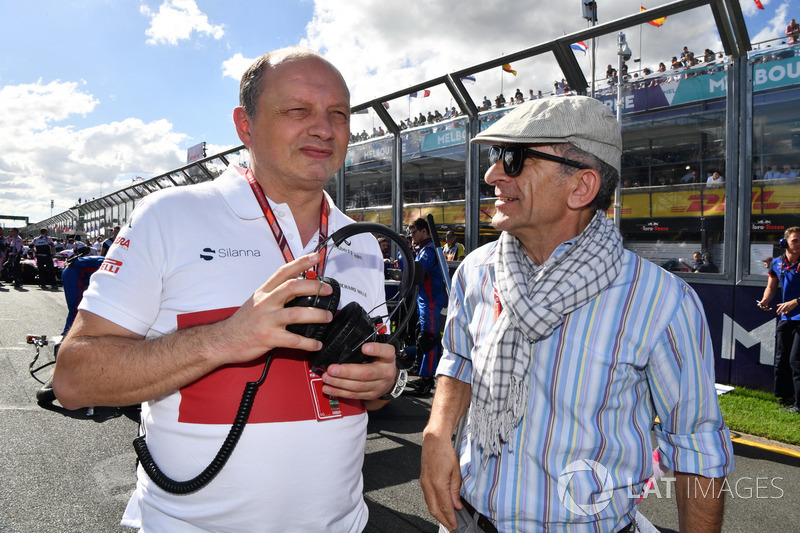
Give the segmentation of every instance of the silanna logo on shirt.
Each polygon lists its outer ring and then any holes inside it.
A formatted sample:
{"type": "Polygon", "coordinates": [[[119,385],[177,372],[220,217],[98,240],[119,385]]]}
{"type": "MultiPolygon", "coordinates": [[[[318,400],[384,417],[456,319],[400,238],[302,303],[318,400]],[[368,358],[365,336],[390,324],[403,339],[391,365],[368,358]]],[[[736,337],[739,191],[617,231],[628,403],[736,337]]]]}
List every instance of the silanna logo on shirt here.
{"type": "Polygon", "coordinates": [[[216,248],[205,247],[200,254],[200,258],[206,261],[210,261],[216,258],[219,259],[240,258],[258,257],[262,256],[260,250],[256,249],[216,248]]]}

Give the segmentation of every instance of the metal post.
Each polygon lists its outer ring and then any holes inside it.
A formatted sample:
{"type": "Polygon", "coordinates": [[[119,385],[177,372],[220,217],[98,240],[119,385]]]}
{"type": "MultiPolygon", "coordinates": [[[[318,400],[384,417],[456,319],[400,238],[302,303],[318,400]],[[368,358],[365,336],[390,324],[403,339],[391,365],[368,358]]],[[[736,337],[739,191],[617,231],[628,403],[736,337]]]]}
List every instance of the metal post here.
{"type": "MultiPolygon", "coordinates": [[[[625,60],[630,59],[631,55],[631,51],[627,44],[624,32],[619,32],[618,37],[618,52],[617,87],[616,113],[621,133],[622,127],[622,89],[623,85],[622,68],[625,60]]],[[[614,222],[616,227],[620,229],[621,217],[621,163],[620,166],[620,180],[616,187],[614,197],[614,222]]]]}

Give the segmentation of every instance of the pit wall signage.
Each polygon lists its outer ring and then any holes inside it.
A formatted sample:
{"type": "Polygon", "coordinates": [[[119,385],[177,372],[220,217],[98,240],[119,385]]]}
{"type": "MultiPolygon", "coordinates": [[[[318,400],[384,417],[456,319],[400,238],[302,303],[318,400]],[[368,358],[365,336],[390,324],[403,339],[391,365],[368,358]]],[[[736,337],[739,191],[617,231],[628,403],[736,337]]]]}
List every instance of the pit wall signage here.
{"type": "MultiPolygon", "coordinates": [[[[649,193],[623,192],[621,212],[622,217],[639,218],[654,217],[723,216],[725,212],[725,194],[723,189],[708,188],[703,190],[681,190],[649,193]]],[[[756,216],[767,214],[796,214],[800,209],[800,185],[796,184],[762,186],[751,192],[751,215],[756,216]]],[[[613,215],[613,211],[609,210],[609,215],[613,215]]]]}

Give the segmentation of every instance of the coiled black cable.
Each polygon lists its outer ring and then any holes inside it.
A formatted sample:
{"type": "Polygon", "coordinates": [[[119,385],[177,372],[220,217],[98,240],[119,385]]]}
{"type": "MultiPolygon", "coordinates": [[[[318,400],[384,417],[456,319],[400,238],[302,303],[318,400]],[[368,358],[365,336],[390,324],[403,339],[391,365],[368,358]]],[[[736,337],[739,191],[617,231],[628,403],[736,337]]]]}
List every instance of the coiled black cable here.
{"type": "Polygon", "coordinates": [[[144,435],[138,437],[132,442],[140,463],[147,474],[158,487],[169,493],[183,495],[195,492],[206,486],[221,470],[231,455],[243,432],[248,420],[257,392],[264,381],[273,356],[271,351],[267,357],[260,379],[255,382],[248,382],[245,387],[237,414],[226,438],[217,454],[208,466],[194,478],[184,481],[173,480],[161,471],[150,454],[144,435]]]}

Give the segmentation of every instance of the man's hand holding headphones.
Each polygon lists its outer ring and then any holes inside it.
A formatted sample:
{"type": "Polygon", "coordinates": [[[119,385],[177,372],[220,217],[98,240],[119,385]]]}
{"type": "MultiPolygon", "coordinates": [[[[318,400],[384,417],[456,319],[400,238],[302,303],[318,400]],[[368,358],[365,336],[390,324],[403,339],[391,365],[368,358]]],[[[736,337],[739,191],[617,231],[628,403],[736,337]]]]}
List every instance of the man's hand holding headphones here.
{"type": "MultiPolygon", "coordinates": [[[[301,257],[279,268],[229,320],[229,331],[238,336],[241,346],[239,352],[240,363],[250,361],[276,348],[290,348],[313,352],[322,349],[322,342],[286,330],[286,326],[293,324],[329,323],[333,318],[331,311],[310,307],[285,307],[288,302],[299,296],[329,296],[333,290],[331,286],[318,280],[299,277],[320,262],[322,256],[316,253],[301,257]]],[[[372,360],[365,364],[331,364],[323,375],[323,392],[328,395],[351,399],[374,400],[392,390],[397,380],[397,369],[395,363],[395,347],[390,344],[367,342],[362,347],[362,352],[372,360]]],[[[377,407],[367,404],[368,408],[377,407]]]]}
{"type": "Polygon", "coordinates": [[[362,345],[362,352],[373,359],[367,364],[331,364],[322,376],[324,384],[322,391],[329,395],[339,397],[366,400],[368,409],[382,406],[386,401],[377,399],[393,390],[397,381],[399,371],[395,363],[396,351],[394,345],[375,342],[369,342],[362,345]],[[374,405],[367,400],[376,400],[374,405]]]}

